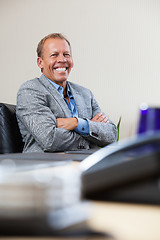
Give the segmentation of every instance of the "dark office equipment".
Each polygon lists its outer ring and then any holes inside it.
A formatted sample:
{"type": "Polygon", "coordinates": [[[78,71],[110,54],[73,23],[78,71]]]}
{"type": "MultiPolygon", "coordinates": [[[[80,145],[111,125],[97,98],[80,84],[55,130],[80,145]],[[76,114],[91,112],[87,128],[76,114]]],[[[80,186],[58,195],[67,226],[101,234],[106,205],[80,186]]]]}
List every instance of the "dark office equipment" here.
{"type": "Polygon", "coordinates": [[[147,134],[142,135],[133,139],[128,140],[123,142],[111,144],[109,147],[105,147],[99,150],[87,158],[81,163],[82,175],[82,192],[84,198],[96,200],[103,200],[120,201],[142,203],[147,203],[160,204],[160,133],[158,133],[153,135],[147,134]]]}

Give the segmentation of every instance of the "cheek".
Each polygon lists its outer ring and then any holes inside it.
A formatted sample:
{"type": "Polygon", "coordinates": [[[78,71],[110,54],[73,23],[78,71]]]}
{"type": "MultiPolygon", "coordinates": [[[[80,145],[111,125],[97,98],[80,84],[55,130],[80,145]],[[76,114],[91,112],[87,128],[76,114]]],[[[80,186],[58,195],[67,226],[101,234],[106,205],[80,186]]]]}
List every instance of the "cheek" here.
{"type": "Polygon", "coordinates": [[[52,69],[51,68],[53,67],[54,63],[53,61],[50,61],[46,62],[46,66],[45,64],[46,68],[52,69]]]}

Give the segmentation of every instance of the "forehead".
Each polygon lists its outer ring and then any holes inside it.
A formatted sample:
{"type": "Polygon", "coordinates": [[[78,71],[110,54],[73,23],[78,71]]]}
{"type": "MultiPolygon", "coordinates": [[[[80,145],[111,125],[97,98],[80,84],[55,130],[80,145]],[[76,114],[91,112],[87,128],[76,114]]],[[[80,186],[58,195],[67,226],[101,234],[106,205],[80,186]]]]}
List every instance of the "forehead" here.
{"type": "Polygon", "coordinates": [[[71,50],[69,45],[65,39],[55,38],[56,39],[52,38],[47,39],[44,43],[43,48],[43,52],[50,51],[48,52],[57,51],[66,51],[70,52],[71,50]]]}

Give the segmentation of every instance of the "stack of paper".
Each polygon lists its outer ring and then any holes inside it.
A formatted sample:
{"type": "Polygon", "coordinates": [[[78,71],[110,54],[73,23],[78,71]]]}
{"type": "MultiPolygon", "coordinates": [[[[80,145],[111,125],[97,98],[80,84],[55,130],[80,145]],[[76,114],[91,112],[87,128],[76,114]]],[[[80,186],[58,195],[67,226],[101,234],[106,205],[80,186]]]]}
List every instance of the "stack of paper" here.
{"type": "Polygon", "coordinates": [[[86,209],[86,204],[81,201],[81,183],[80,172],[73,167],[68,165],[46,169],[42,169],[25,172],[17,172],[14,165],[14,161],[10,160],[5,160],[6,162],[0,165],[0,233],[6,233],[6,229],[10,227],[9,231],[17,233],[21,233],[21,227],[24,232],[38,233],[50,231],[58,231],[69,227],[78,223],[80,223],[86,220],[88,216],[86,209]]]}

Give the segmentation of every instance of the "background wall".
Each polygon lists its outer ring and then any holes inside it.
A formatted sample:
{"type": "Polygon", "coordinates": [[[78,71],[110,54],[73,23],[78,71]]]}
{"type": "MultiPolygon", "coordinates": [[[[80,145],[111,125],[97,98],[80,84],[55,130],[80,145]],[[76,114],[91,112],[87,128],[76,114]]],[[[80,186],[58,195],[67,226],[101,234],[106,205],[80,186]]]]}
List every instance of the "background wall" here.
{"type": "Polygon", "coordinates": [[[74,67],[70,76],[70,80],[82,85],[91,89],[103,110],[116,124],[122,115],[120,139],[135,135],[139,112],[139,107],[142,102],[146,102],[150,105],[160,106],[160,4],[160,0],[51,0],[0,0],[0,27],[1,31],[0,46],[0,71],[1,75],[0,86],[0,102],[16,103],[16,95],[19,87],[24,81],[40,76],[40,71],[36,64],[36,48],[39,40],[49,33],[56,32],[61,32],[67,36],[71,43],[72,47],[74,62],[74,67]]]}

